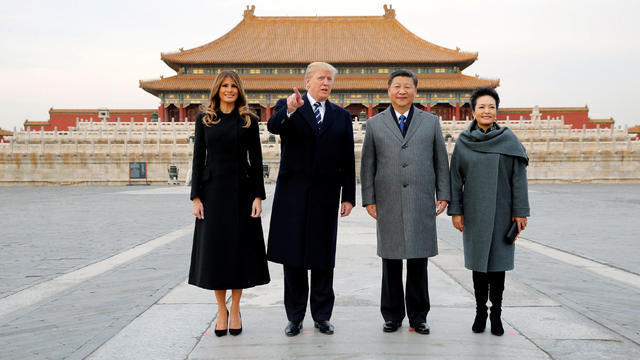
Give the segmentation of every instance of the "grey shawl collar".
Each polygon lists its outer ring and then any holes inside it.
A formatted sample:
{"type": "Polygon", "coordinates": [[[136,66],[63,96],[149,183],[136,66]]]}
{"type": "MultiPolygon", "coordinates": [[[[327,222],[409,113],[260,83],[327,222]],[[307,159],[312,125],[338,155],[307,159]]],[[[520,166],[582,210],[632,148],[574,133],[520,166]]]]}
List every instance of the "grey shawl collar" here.
{"type": "Polygon", "coordinates": [[[526,154],[526,150],[517,137],[508,127],[501,127],[486,133],[477,128],[473,129],[476,122],[476,119],[459,135],[459,141],[466,147],[476,152],[493,153],[501,154],[521,158],[528,164],[529,159],[526,154]]]}

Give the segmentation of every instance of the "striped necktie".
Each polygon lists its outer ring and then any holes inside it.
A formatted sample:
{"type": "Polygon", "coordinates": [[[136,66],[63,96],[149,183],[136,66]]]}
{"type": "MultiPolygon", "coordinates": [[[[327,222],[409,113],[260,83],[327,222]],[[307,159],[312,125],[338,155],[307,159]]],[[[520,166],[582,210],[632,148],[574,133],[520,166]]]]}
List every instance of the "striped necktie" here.
{"type": "Polygon", "coordinates": [[[313,106],[314,106],[314,114],[319,128],[322,124],[322,119],[321,114],[319,109],[321,104],[319,102],[315,102],[313,106]]]}
{"type": "Polygon", "coordinates": [[[404,137],[405,134],[405,121],[406,117],[404,115],[400,115],[399,120],[399,124],[401,132],[404,137]]]}

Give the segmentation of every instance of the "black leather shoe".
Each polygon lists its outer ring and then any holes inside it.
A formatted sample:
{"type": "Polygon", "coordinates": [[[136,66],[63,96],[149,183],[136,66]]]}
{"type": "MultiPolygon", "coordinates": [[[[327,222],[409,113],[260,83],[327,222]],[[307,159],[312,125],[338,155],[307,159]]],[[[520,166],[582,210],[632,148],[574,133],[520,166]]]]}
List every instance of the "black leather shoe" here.
{"type": "MultiPolygon", "coordinates": [[[[221,337],[226,335],[228,330],[228,324],[227,326],[227,328],[221,330],[215,329],[214,328],[214,332],[217,337],[221,337]]],[[[229,322],[228,321],[229,313],[227,309],[227,323],[229,322]]]]}
{"type": "Polygon", "coordinates": [[[384,325],[383,326],[383,331],[386,332],[393,332],[397,331],[400,326],[401,326],[401,322],[393,321],[385,321],[384,325]]]}
{"type": "Polygon", "coordinates": [[[430,334],[430,329],[428,324],[426,323],[428,322],[424,322],[422,323],[421,323],[410,325],[414,330],[416,333],[423,334],[430,334]]]}
{"type": "Polygon", "coordinates": [[[285,329],[285,334],[290,337],[295,336],[299,334],[301,329],[302,329],[303,322],[301,321],[299,322],[289,321],[285,329]]]}
{"type": "Polygon", "coordinates": [[[315,325],[314,323],[315,328],[318,328],[320,332],[328,335],[332,335],[334,332],[334,327],[329,321],[325,320],[321,321],[315,321],[315,325]]]}
{"type": "MultiPolygon", "coordinates": [[[[241,334],[242,330],[242,326],[239,326],[241,327],[237,329],[229,328],[228,331],[230,335],[236,336],[240,334],[241,334]]],[[[239,316],[241,320],[241,315],[239,312],[239,316]]]]}

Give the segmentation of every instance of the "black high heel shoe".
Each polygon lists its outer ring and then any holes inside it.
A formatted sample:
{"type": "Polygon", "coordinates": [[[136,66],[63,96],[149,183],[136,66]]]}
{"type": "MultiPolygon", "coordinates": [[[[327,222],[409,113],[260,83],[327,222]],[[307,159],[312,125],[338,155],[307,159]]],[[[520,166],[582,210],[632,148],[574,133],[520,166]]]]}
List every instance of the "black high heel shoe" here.
{"type": "MultiPolygon", "coordinates": [[[[214,332],[217,337],[221,337],[226,335],[228,330],[229,330],[228,327],[229,311],[227,309],[227,328],[222,330],[215,329],[214,332]]],[[[230,330],[229,332],[231,332],[230,330]]]]}
{"type": "MultiPolygon", "coordinates": [[[[235,329],[229,328],[228,330],[230,335],[236,336],[240,334],[242,331],[242,325],[239,329],[235,329]]],[[[241,320],[241,314],[239,311],[239,316],[241,320]]]]}

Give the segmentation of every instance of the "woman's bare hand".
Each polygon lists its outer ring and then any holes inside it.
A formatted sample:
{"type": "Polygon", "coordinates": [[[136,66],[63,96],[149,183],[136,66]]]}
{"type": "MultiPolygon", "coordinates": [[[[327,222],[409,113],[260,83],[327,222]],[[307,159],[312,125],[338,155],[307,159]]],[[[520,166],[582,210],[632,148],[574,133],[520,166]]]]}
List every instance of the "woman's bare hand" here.
{"type": "Polygon", "coordinates": [[[464,222],[463,215],[452,215],[452,222],[453,226],[461,232],[465,231],[464,230],[464,222]]]}
{"type": "Polygon", "coordinates": [[[204,210],[203,205],[200,199],[198,198],[194,198],[193,201],[193,215],[198,219],[203,220],[204,218],[204,210]]]}
{"type": "Polygon", "coordinates": [[[262,210],[261,203],[262,199],[258,197],[256,197],[253,202],[252,206],[251,217],[256,218],[260,217],[262,210]]]}

